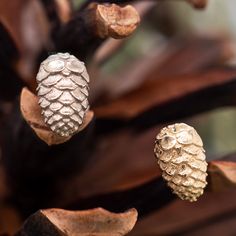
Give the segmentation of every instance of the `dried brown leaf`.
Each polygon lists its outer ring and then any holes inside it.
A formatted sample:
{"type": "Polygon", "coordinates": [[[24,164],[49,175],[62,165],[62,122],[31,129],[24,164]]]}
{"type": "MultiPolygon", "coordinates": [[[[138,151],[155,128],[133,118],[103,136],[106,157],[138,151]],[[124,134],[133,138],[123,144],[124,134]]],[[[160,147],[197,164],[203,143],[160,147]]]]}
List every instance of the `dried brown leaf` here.
{"type": "Polygon", "coordinates": [[[62,183],[66,192],[75,192],[75,195],[85,197],[111,192],[124,190],[144,183],[160,175],[160,172],[156,165],[155,160],[153,157],[153,139],[156,134],[156,129],[150,129],[146,132],[138,133],[134,133],[127,129],[107,135],[101,138],[96,142],[97,148],[91,158],[92,162],[80,172],[80,175],[75,177],[68,186],[62,183]]]}
{"type": "Polygon", "coordinates": [[[231,187],[236,187],[236,164],[235,162],[221,161],[213,161],[209,163],[208,171],[209,175],[209,181],[210,183],[209,188],[213,191],[220,191],[223,189],[225,189],[231,187]]]}
{"type": "Polygon", "coordinates": [[[234,200],[236,197],[236,188],[231,188],[226,191],[220,192],[205,192],[203,196],[195,203],[189,203],[185,201],[177,200],[166,207],[138,221],[135,227],[129,235],[130,236],[139,236],[176,235],[186,235],[190,236],[195,235],[207,236],[208,235],[235,235],[235,217],[236,201],[234,200]]]}
{"type": "MultiPolygon", "coordinates": [[[[193,36],[195,37],[184,38],[180,37],[172,40],[167,44],[159,44],[158,48],[148,51],[147,55],[132,62],[125,66],[109,79],[110,75],[100,74],[95,70],[96,77],[107,78],[105,79],[93,81],[93,96],[96,97],[92,100],[97,104],[101,104],[119,97],[123,94],[125,94],[141,86],[144,81],[150,79],[156,79],[170,78],[179,75],[193,74],[213,66],[221,64],[232,58],[234,54],[233,43],[230,39],[223,37],[205,37],[193,36]],[[99,96],[99,100],[95,98],[99,96]]],[[[109,51],[118,50],[117,40],[107,44],[108,48],[108,51],[105,50],[105,54],[109,51]],[[114,48],[111,46],[115,43],[114,48]]],[[[95,64],[100,60],[99,57],[95,59],[95,64]]]]}
{"type": "Polygon", "coordinates": [[[118,236],[125,235],[132,230],[137,220],[138,213],[135,209],[131,209],[126,212],[122,213],[113,213],[108,211],[101,208],[96,208],[96,209],[81,211],[71,211],[59,209],[53,209],[41,210],[35,213],[35,214],[28,218],[24,225],[18,233],[17,236],[43,235],[66,236],[87,236],[91,235],[96,236],[118,236]]]}
{"type": "MultiPolygon", "coordinates": [[[[153,108],[157,108],[167,103],[187,96],[215,86],[222,86],[230,81],[234,81],[236,74],[236,70],[231,68],[221,68],[217,68],[205,70],[201,72],[191,74],[174,76],[169,77],[155,78],[158,76],[153,71],[153,74],[149,76],[149,79],[143,82],[140,87],[114,100],[102,105],[98,106],[94,108],[95,114],[100,118],[108,118],[126,120],[134,118],[149,110],[153,108]]],[[[232,104],[235,101],[231,99],[232,104]]],[[[209,107],[211,104],[209,102],[209,107]]]]}
{"type": "MultiPolygon", "coordinates": [[[[68,205],[69,209],[77,209],[81,207],[90,208],[97,206],[101,206],[108,209],[112,209],[116,211],[127,208],[127,206],[131,206],[136,208],[139,213],[139,219],[154,211],[168,204],[175,199],[174,195],[170,189],[164,181],[162,177],[155,177],[149,180],[144,183],[136,185],[133,181],[133,186],[129,186],[129,187],[120,191],[121,190],[110,191],[109,193],[97,195],[85,198],[78,198],[75,202],[70,205],[68,205]],[[152,202],[154,198],[156,201],[152,202]],[[137,193],[139,197],[137,199],[137,193]]],[[[209,179],[208,190],[204,194],[198,201],[205,197],[209,193],[215,192],[215,190],[225,190],[230,191],[235,188],[236,180],[236,163],[228,162],[224,162],[219,161],[215,162],[211,162],[208,171],[209,179]],[[214,169],[212,168],[214,165],[214,169]]],[[[129,177],[126,172],[126,176],[129,177]]],[[[99,180],[99,176],[97,179],[99,180]]]]}
{"type": "MultiPolygon", "coordinates": [[[[35,132],[37,136],[49,145],[61,144],[69,140],[72,137],[62,137],[52,132],[46,125],[43,120],[43,118],[41,114],[41,109],[38,103],[38,97],[31,92],[30,92],[26,87],[22,89],[20,101],[20,106],[22,114],[25,119],[30,126],[35,132]]],[[[81,131],[90,123],[93,118],[94,114],[92,111],[88,111],[86,115],[85,120],[80,130],[81,131]]]]}

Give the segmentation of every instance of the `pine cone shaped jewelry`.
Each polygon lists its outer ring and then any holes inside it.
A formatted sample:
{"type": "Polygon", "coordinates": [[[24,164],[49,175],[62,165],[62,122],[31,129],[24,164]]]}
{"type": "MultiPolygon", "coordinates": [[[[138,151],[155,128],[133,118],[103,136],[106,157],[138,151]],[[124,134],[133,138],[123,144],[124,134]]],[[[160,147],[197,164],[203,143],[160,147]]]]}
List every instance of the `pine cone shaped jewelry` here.
{"type": "Polygon", "coordinates": [[[69,137],[79,131],[79,129],[83,122],[85,115],[89,108],[88,97],[89,89],[88,85],[89,81],[89,77],[84,63],[79,60],[74,56],[67,53],[59,53],[50,56],[41,63],[36,79],[38,83],[37,91],[39,98],[39,104],[42,109],[42,113],[45,122],[50,128],[54,132],[61,136],[69,137]]]}
{"type": "Polygon", "coordinates": [[[173,125],[170,125],[162,129],[156,137],[154,152],[157,159],[160,167],[162,171],[162,177],[166,180],[168,185],[173,191],[176,194],[183,200],[188,200],[191,202],[196,201],[199,196],[203,194],[205,186],[207,185],[206,179],[207,175],[206,171],[207,169],[207,163],[205,159],[205,152],[203,148],[203,144],[201,139],[194,128],[183,123],[178,123],[173,125]]]}

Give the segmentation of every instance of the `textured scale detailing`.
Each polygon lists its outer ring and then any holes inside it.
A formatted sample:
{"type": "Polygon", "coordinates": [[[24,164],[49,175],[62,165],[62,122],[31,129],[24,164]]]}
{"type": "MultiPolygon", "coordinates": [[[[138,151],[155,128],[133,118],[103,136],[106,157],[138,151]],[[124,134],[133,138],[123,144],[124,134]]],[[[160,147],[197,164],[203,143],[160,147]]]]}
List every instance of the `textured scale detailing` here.
{"type": "Polygon", "coordinates": [[[162,171],[162,177],[167,181],[168,185],[173,191],[176,194],[183,200],[196,201],[199,196],[203,194],[205,186],[207,185],[206,179],[207,175],[207,163],[205,160],[205,152],[203,148],[203,144],[201,139],[194,128],[183,123],[176,123],[178,124],[170,125],[162,129],[156,138],[154,151],[156,158],[157,156],[158,163],[162,171]]]}
{"type": "Polygon", "coordinates": [[[61,136],[71,136],[77,132],[82,124],[87,110],[89,109],[88,97],[89,93],[89,86],[88,88],[89,78],[84,63],[68,53],[60,53],[49,56],[46,60],[41,63],[39,71],[36,78],[38,83],[37,91],[39,98],[39,104],[42,109],[42,113],[45,122],[50,128],[54,132],[61,136]]]}

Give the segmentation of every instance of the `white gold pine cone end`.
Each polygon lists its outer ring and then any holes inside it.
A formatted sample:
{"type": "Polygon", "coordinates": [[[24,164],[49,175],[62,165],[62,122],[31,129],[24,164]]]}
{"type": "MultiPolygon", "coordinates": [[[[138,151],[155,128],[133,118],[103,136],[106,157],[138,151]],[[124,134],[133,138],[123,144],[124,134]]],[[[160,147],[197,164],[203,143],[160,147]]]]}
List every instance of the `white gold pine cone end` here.
{"type": "Polygon", "coordinates": [[[156,137],[154,152],[161,170],[162,170],[162,177],[166,180],[168,185],[173,191],[176,194],[183,200],[188,200],[191,202],[196,201],[198,197],[202,195],[207,184],[206,180],[207,174],[207,164],[204,150],[202,141],[200,137],[194,128],[186,124],[182,123],[178,123],[173,125],[170,125],[162,129],[156,137]]]}
{"type": "Polygon", "coordinates": [[[82,62],[74,56],[67,53],[58,53],[48,57],[48,58],[41,63],[36,79],[38,84],[37,91],[39,99],[39,104],[41,107],[45,123],[49,126],[51,130],[61,136],[66,137],[71,136],[78,132],[84,120],[85,114],[89,108],[88,98],[89,92],[89,77],[84,63],[82,62]]]}

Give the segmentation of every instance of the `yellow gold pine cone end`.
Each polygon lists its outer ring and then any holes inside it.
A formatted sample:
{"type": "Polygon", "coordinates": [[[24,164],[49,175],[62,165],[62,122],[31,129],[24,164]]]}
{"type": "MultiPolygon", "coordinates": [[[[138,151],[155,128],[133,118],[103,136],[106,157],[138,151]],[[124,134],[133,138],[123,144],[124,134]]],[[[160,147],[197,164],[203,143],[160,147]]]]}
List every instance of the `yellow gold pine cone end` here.
{"type": "Polygon", "coordinates": [[[207,164],[205,156],[205,152],[202,141],[200,137],[194,128],[186,124],[182,123],[179,123],[165,127],[164,127],[156,137],[154,152],[161,170],[162,170],[162,177],[166,180],[168,185],[173,191],[176,194],[183,200],[187,200],[191,202],[195,201],[203,194],[205,186],[207,185],[206,179],[207,175],[207,164]]]}

